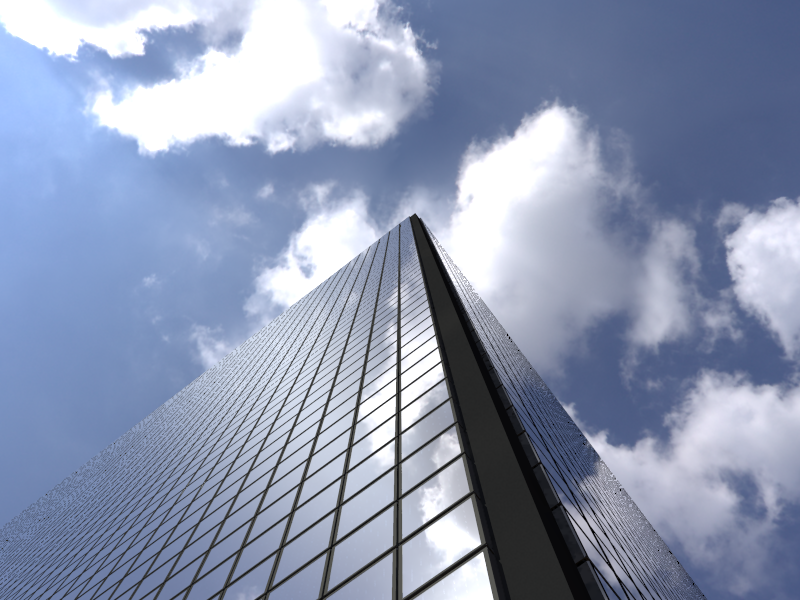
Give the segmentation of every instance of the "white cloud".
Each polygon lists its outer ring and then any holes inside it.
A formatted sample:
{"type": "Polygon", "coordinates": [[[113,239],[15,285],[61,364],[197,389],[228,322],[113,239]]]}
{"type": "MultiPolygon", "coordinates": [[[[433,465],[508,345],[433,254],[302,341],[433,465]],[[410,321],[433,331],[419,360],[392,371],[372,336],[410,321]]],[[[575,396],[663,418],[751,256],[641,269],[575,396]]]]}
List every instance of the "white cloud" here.
{"type": "Polygon", "coordinates": [[[0,1],[0,18],[10,33],[57,54],[74,55],[83,41],[101,47],[114,56],[144,53],[143,30],[200,25],[208,38],[224,38],[225,33],[237,32],[242,35],[240,48],[227,53],[211,47],[199,58],[187,65],[176,65],[180,77],[149,87],[137,87],[117,102],[109,89],[98,94],[90,104],[100,124],[136,139],[142,152],[153,153],[192,142],[205,137],[218,136],[234,146],[262,142],[270,152],[301,150],[323,142],[361,147],[379,145],[397,133],[399,125],[424,104],[435,82],[434,68],[422,55],[416,34],[399,19],[399,10],[388,0],[225,0],[135,0],[110,2],[52,0],[0,1]]]}
{"type": "Polygon", "coordinates": [[[363,194],[357,191],[343,197],[333,198],[333,184],[310,186],[302,199],[302,203],[308,215],[300,229],[292,234],[286,248],[282,251],[275,264],[262,269],[254,281],[256,292],[246,300],[245,310],[249,316],[268,321],[276,312],[290,306],[325,280],[380,237],[381,232],[368,214],[367,199],[363,194]]]}
{"type": "MultiPolygon", "coordinates": [[[[423,189],[412,189],[398,204],[387,223],[392,225],[415,211],[423,217],[488,304],[539,370],[558,371],[564,357],[585,339],[586,332],[610,315],[627,314],[631,322],[627,336],[635,360],[636,352],[657,350],[659,345],[691,334],[697,325],[713,329],[718,338],[732,327],[724,302],[713,303],[699,296],[694,283],[699,267],[692,229],[675,219],[659,219],[643,198],[628,170],[611,170],[602,154],[600,136],[589,128],[586,117],[576,110],[554,105],[525,118],[515,133],[488,144],[473,144],[463,157],[456,200],[434,196],[423,189]],[[613,229],[609,223],[619,216],[635,222],[644,235],[638,237],[629,229],[613,229]]],[[[305,202],[309,217],[292,238],[276,264],[262,270],[255,281],[256,293],[247,301],[246,312],[264,319],[279,307],[289,306],[380,236],[384,228],[373,223],[368,214],[367,200],[360,192],[336,202],[328,201],[332,187],[328,185],[314,187],[305,202]]]]}
{"type": "Polygon", "coordinates": [[[636,283],[635,317],[633,326],[629,333],[630,339],[637,345],[653,349],[660,343],[677,339],[691,330],[692,322],[691,306],[693,302],[693,288],[684,283],[695,278],[699,269],[699,260],[694,243],[694,232],[684,224],[673,220],[666,220],[655,225],[651,240],[642,257],[642,275],[636,283]]]}
{"type": "Polygon", "coordinates": [[[191,328],[190,339],[195,345],[196,359],[205,369],[209,369],[215,365],[234,349],[235,345],[218,337],[220,330],[219,328],[213,329],[209,327],[195,324],[191,328]]]}
{"type": "Polygon", "coordinates": [[[82,43],[88,43],[104,49],[113,57],[131,54],[143,54],[145,38],[141,31],[177,26],[183,26],[196,21],[203,14],[210,16],[215,12],[213,4],[222,4],[214,1],[157,0],[109,0],[102,2],[91,0],[0,0],[0,20],[8,32],[40,48],[47,48],[52,54],[74,56],[82,43]]]}
{"type": "Polygon", "coordinates": [[[749,211],[737,205],[726,208],[720,216],[720,225],[725,226],[738,222],[738,227],[726,237],[727,261],[736,297],[742,307],[757,318],[774,334],[788,356],[800,359],[800,251],[800,203],[783,198],[774,201],[765,212],[749,211]]]}
{"type": "Polygon", "coordinates": [[[670,545],[679,544],[695,564],[709,571],[720,585],[737,594],[743,594],[769,581],[769,565],[778,549],[777,523],[788,506],[800,503],[800,473],[794,464],[800,452],[800,387],[752,384],[745,376],[706,371],[697,376],[683,403],[665,418],[669,433],[665,443],[648,434],[631,447],[611,444],[605,431],[587,437],[654,526],[670,545]]]}
{"type": "Polygon", "coordinates": [[[692,331],[693,278],[698,266],[692,231],[679,221],[655,219],[650,210],[643,210],[640,191],[628,170],[611,170],[601,151],[600,136],[589,128],[586,117],[576,110],[554,105],[525,118],[513,136],[504,136],[490,144],[475,144],[466,152],[459,175],[457,204],[449,228],[438,235],[453,258],[506,328],[515,332],[515,338],[532,362],[543,370],[558,370],[561,359],[579,343],[587,331],[609,315],[625,312],[632,318],[628,338],[635,348],[655,349],[662,343],[675,340],[692,331]],[[630,231],[612,229],[609,224],[618,213],[644,225],[650,237],[639,242],[630,231]]]}

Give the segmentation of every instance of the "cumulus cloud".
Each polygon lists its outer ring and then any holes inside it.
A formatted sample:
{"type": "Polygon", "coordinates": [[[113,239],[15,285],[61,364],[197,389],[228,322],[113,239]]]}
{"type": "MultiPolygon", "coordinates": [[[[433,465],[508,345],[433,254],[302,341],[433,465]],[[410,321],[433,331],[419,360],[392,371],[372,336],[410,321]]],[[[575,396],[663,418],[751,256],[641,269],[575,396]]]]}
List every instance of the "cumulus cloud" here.
{"type": "Polygon", "coordinates": [[[728,266],[733,282],[733,290],[740,305],[771,331],[790,358],[800,358],[800,245],[800,202],[782,198],[774,201],[766,211],[750,211],[736,204],[726,208],[720,218],[720,225],[724,227],[736,224],[736,229],[725,238],[728,266]]]}
{"type": "Polygon", "coordinates": [[[214,7],[223,3],[212,0],[123,0],[100,2],[92,0],[28,0],[21,2],[10,0],[0,0],[0,20],[9,33],[54,54],[74,57],[82,44],[87,43],[106,50],[112,57],[144,53],[145,36],[142,31],[190,24],[204,17],[209,18],[220,9],[214,7]]]}
{"type": "Polygon", "coordinates": [[[744,376],[705,371],[696,378],[682,403],[664,418],[669,433],[665,442],[647,434],[633,446],[611,444],[606,431],[588,435],[592,444],[663,537],[672,545],[678,544],[693,561],[713,574],[720,585],[737,594],[744,594],[767,582],[779,539],[775,534],[781,517],[789,506],[800,502],[800,474],[795,465],[795,458],[800,452],[800,386],[755,385],[744,376]]]}
{"type": "Polygon", "coordinates": [[[207,326],[194,324],[190,333],[190,340],[195,346],[195,358],[205,369],[209,369],[215,365],[234,349],[235,345],[225,340],[220,337],[221,330],[218,328],[214,329],[207,326]]]}
{"type": "Polygon", "coordinates": [[[410,189],[387,221],[377,225],[368,214],[368,200],[360,191],[333,201],[331,184],[312,187],[303,201],[309,215],[276,262],[260,271],[255,282],[256,292],[247,302],[245,311],[262,319],[293,303],[376,239],[386,229],[415,211],[424,218],[501,321],[507,326],[532,362],[545,371],[558,371],[564,357],[575,350],[590,329],[609,316],[623,314],[629,317],[628,341],[634,353],[657,350],[660,344],[676,341],[703,326],[719,337],[733,328],[725,303],[706,300],[695,290],[699,264],[692,228],[682,222],[654,215],[627,167],[612,169],[603,154],[599,135],[589,127],[586,117],[575,109],[551,105],[525,118],[513,135],[469,146],[462,161],[456,198],[437,197],[424,189],[410,189]],[[614,221],[634,221],[638,230],[612,227],[614,221]]]}
{"type": "Polygon", "coordinates": [[[274,263],[261,269],[255,279],[255,291],[246,301],[245,310],[248,315],[267,322],[279,311],[290,306],[325,280],[371,244],[382,234],[368,213],[368,202],[363,193],[355,191],[343,196],[334,196],[334,184],[312,185],[300,200],[308,215],[300,229],[292,234],[288,244],[274,263]]]}
{"type": "Polygon", "coordinates": [[[388,0],[225,0],[135,0],[111,2],[52,0],[0,1],[0,19],[10,33],[56,54],[74,56],[81,44],[88,43],[106,50],[112,57],[144,53],[145,31],[172,27],[200,27],[210,43],[234,34],[242,36],[239,48],[228,52],[212,47],[190,64],[176,65],[179,77],[150,87],[138,86],[118,101],[110,90],[100,92],[90,103],[99,123],[137,140],[141,152],[153,153],[215,135],[234,145],[264,144],[270,152],[304,149],[323,142],[352,146],[376,146],[396,134],[401,123],[423,106],[435,82],[435,69],[422,55],[416,33],[399,19],[399,10],[388,0]]]}
{"type": "Polygon", "coordinates": [[[449,252],[491,308],[510,331],[537,368],[556,370],[561,360],[592,327],[611,314],[626,312],[632,321],[627,337],[635,348],[657,349],[659,344],[675,340],[693,330],[694,277],[698,267],[693,230],[679,221],[653,218],[652,211],[641,210],[641,192],[627,168],[612,169],[603,154],[599,135],[589,127],[586,116],[574,109],[553,105],[525,118],[515,133],[488,144],[473,144],[464,156],[458,181],[458,198],[449,228],[439,235],[449,252]],[[610,227],[613,215],[620,214],[639,222],[647,233],[643,236],[610,227]]]}

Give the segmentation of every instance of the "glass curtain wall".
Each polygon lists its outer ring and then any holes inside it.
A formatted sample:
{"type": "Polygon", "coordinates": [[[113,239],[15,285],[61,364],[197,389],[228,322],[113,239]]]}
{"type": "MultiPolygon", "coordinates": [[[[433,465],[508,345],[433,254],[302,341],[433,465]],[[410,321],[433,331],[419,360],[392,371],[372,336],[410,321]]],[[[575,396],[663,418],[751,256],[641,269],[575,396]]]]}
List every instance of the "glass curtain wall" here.
{"type": "Polygon", "coordinates": [[[447,599],[457,597],[485,600],[496,598],[478,497],[442,365],[410,223],[407,219],[4,527],[0,544],[0,599],[107,600],[313,600],[321,597],[352,600],[447,599]]]}

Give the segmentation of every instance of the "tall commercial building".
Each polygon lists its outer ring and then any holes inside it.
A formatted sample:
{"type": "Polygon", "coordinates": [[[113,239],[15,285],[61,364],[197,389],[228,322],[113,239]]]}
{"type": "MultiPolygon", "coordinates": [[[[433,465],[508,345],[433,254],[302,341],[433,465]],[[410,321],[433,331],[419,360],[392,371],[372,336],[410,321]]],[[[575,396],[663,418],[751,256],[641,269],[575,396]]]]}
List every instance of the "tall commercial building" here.
{"type": "Polygon", "coordinates": [[[400,224],[3,528],[0,559],[1,599],[123,600],[313,600],[319,598],[354,600],[700,598],[702,594],[424,224],[415,215],[400,224]]]}

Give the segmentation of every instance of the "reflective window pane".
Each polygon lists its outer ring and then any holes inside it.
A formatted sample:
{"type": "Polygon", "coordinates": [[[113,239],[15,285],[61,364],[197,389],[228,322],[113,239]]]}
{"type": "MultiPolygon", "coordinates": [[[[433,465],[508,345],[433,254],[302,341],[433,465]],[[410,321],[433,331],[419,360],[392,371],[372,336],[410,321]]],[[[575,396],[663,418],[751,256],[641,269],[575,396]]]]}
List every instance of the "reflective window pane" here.
{"type": "Polygon", "coordinates": [[[449,401],[426,416],[404,432],[401,439],[402,452],[402,456],[406,457],[430,440],[435,435],[440,433],[455,421],[454,414],[449,401]]]}
{"type": "Polygon", "coordinates": [[[225,595],[226,600],[254,600],[259,597],[265,592],[274,559],[274,558],[265,561],[245,576],[240,578],[227,588],[225,595]]]}
{"type": "MultiPolygon", "coordinates": [[[[159,598],[169,599],[185,589],[192,581],[196,573],[200,563],[200,559],[197,559],[195,562],[189,565],[181,571],[173,573],[172,577],[165,583],[159,595],[159,598]]],[[[120,590],[125,588],[120,586],[120,590]]]]}
{"type": "Polygon", "coordinates": [[[268,600],[315,600],[319,597],[326,557],[323,555],[304,569],[272,591],[268,597],[268,600]]]}
{"type": "Polygon", "coordinates": [[[329,545],[333,515],[331,515],[284,547],[280,557],[276,581],[280,581],[324,549],[329,545]]]}
{"type": "Polygon", "coordinates": [[[417,379],[441,361],[438,351],[434,351],[425,356],[420,358],[418,362],[407,368],[401,375],[401,386],[404,388],[410,383],[417,379]]]}
{"type": "Polygon", "coordinates": [[[470,492],[469,487],[463,457],[427,481],[408,495],[402,499],[402,533],[404,537],[417,529],[470,492]]]}
{"type": "Polygon", "coordinates": [[[409,382],[401,392],[401,406],[404,407],[444,379],[444,374],[441,363],[440,363],[422,375],[413,382],[409,382]]]}
{"type": "Polygon", "coordinates": [[[224,586],[231,569],[233,562],[233,557],[220,565],[193,584],[187,600],[207,600],[213,595],[221,590],[224,586]]]}
{"type": "Polygon", "coordinates": [[[487,563],[484,551],[435,584],[430,588],[415,598],[415,600],[451,600],[455,598],[462,598],[472,600],[494,600],[494,597],[488,572],[487,563]]]}
{"type": "Polygon", "coordinates": [[[241,528],[226,538],[215,545],[208,554],[205,562],[200,573],[201,576],[213,568],[223,560],[240,549],[247,530],[246,526],[241,528]]]}
{"type": "Polygon", "coordinates": [[[251,540],[256,538],[282,518],[289,513],[292,508],[297,493],[296,489],[281,498],[263,511],[257,516],[255,523],[249,536],[251,540]]]}
{"type": "Polygon", "coordinates": [[[344,536],[394,499],[394,487],[395,471],[393,470],[385,475],[344,504],[341,510],[339,521],[337,539],[344,536]]]}
{"type": "Polygon", "coordinates": [[[401,372],[405,373],[407,369],[438,348],[437,340],[433,334],[433,330],[431,329],[429,338],[425,341],[425,334],[418,337],[422,342],[417,348],[412,348],[413,344],[408,344],[404,349],[403,358],[401,362],[401,372]]]}
{"type": "Polygon", "coordinates": [[[331,600],[392,600],[392,568],[393,556],[389,555],[368,569],[353,580],[328,597],[331,600]]]}
{"type": "Polygon", "coordinates": [[[311,475],[338,455],[346,450],[349,442],[349,430],[348,430],[323,448],[319,449],[314,455],[309,466],[308,475],[311,475]]]}
{"type": "Polygon", "coordinates": [[[435,471],[443,466],[461,452],[460,443],[454,426],[436,438],[407,459],[401,464],[402,488],[403,494],[435,471]]]}
{"type": "Polygon", "coordinates": [[[368,523],[334,548],[332,566],[329,583],[330,588],[335,586],[381,554],[393,545],[394,508],[390,508],[368,523]]]}
{"type": "Polygon", "coordinates": [[[342,454],[329,464],[318,471],[304,482],[300,498],[300,504],[305,502],[326,487],[342,474],[344,467],[346,455],[342,454]]]}
{"type": "Polygon", "coordinates": [[[348,498],[373,481],[395,464],[395,442],[393,441],[379,450],[348,473],[346,481],[345,494],[345,498],[348,498]]]}
{"type": "Polygon", "coordinates": [[[351,452],[350,463],[352,466],[361,462],[361,461],[395,437],[395,419],[391,418],[368,435],[356,443],[353,447],[351,452]]]}
{"type": "Polygon", "coordinates": [[[236,577],[240,576],[278,549],[280,544],[288,521],[284,520],[254,540],[244,547],[239,558],[234,575],[236,577]]]}
{"type": "Polygon", "coordinates": [[[296,510],[292,518],[292,522],[289,535],[289,539],[293,538],[336,507],[337,502],[341,485],[341,480],[338,481],[324,490],[301,507],[296,510]]]}
{"type": "Polygon", "coordinates": [[[363,399],[359,407],[357,420],[361,420],[379,407],[383,405],[396,394],[396,382],[393,380],[386,383],[383,387],[374,394],[368,397],[362,396],[363,399]]]}
{"type": "Polygon", "coordinates": [[[431,578],[480,545],[481,541],[472,500],[467,500],[403,544],[401,548],[403,569],[402,576],[403,594],[407,596],[431,578]]]}

